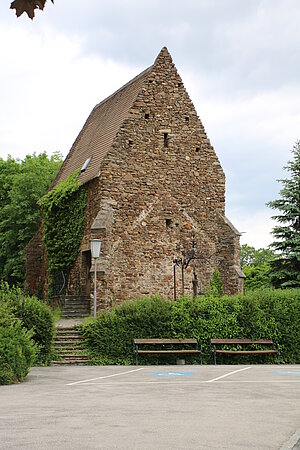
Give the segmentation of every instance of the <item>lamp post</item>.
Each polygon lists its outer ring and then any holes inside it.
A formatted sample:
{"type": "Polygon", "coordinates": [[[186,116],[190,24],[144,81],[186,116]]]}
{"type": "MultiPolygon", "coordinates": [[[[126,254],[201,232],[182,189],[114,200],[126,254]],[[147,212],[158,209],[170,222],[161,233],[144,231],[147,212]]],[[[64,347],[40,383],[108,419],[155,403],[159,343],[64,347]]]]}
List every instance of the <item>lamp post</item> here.
{"type": "Polygon", "coordinates": [[[98,239],[92,239],[90,240],[91,248],[91,255],[93,259],[94,257],[94,317],[96,317],[97,293],[96,291],[97,273],[97,259],[99,258],[101,249],[102,240],[98,239]]]}

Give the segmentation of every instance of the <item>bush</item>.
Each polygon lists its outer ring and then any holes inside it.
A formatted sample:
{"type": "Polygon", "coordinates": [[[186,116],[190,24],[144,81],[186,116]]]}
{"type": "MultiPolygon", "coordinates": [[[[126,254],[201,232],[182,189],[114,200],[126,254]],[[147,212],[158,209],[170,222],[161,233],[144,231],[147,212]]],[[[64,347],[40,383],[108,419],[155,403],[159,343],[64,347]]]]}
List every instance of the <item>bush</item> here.
{"type": "Polygon", "coordinates": [[[134,302],[127,301],[109,311],[102,311],[96,319],[89,319],[82,328],[83,333],[92,358],[92,362],[99,364],[131,364],[132,360],[132,340],[137,337],[144,338],[151,336],[155,329],[155,337],[165,337],[169,333],[171,318],[171,302],[162,299],[157,297],[144,299],[134,302]]]}
{"type": "Polygon", "coordinates": [[[0,384],[11,384],[15,382],[22,381],[27,375],[36,355],[36,346],[32,339],[32,333],[26,330],[21,326],[21,322],[15,319],[10,326],[0,326],[0,384]]]}
{"type": "Polygon", "coordinates": [[[35,297],[24,296],[23,292],[18,288],[10,288],[5,282],[0,285],[0,302],[8,308],[11,314],[20,319],[22,325],[26,330],[31,331],[32,338],[36,344],[36,358],[34,363],[38,365],[50,364],[53,352],[52,345],[55,330],[53,316],[50,308],[35,297]]]}
{"type": "MultiPolygon", "coordinates": [[[[101,312],[96,319],[90,319],[80,327],[93,362],[97,364],[130,364],[132,360],[132,342],[134,338],[185,338],[192,337],[198,339],[203,347],[203,357],[205,363],[211,363],[210,338],[230,338],[234,337],[247,338],[269,338],[280,345],[280,357],[282,363],[298,363],[300,359],[300,289],[276,290],[267,289],[250,292],[246,295],[201,298],[191,299],[184,297],[174,302],[164,300],[158,297],[144,299],[133,302],[126,302],[110,311],[101,312]]],[[[247,359],[235,357],[230,359],[224,357],[223,362],[237,363],[244,362],[265,362],[266,358],[261,359],[256,357],[247,359]]],[[[164,360],[151,356],[143,358],[144,362],[153,363],[164,360]]]]}

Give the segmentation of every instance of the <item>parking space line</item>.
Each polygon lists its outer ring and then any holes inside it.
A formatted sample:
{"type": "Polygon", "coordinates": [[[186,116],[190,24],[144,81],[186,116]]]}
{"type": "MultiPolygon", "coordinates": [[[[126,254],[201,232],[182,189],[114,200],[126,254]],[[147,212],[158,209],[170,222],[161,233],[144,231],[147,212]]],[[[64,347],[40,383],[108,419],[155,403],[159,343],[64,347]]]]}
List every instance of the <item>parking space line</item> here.
{"type": "Polygon", "coordinates": [[[103,379],[110,378],[126,374],[139,371],[142,370],[144,370],[144,368],[138,368],[138,369],[117,373],[105,376],[101,376],[96,378],[84,380],[79,381],[66,384],[66,385],[70,386],[83,383],[87,383],[91,381],[94,381],[103,379]]]}
{"type": "MultiPolygon", "coordinates": [[[[101,388],[113,387],[120,386],[130,386],[151,385],[151,387],[159,385],[163,385],[169,388],[176,386],[186,387],[188,386],[203,385],[207,385],[209,381],[197,381],[181,382],[159,381],[120,381],[122,382],[106,383],[101,384],[101,388]]],[[[284,384],[289,384],[293,383],[300,384],[300,381],[294,380],[271,381],[261,380],[237,380],[235,381],[231,380],[226,381],[221,381],[216,384],[221,385],[239,384],[237,385],[245,384],[275,384],[279,385],[284,384]]],[[[100,385],[100,383],[87,381],[83,384],[86,386],[95,386],[100,385]]]]}
{"type": "Polygon", "coordinates": [[[210,380],[205,381],[208,383],[210,383],[216,381],[223,378],[227,377],[236,373],[241,372],[246,370],[251,369],[251,367],[248,367],[240,369],[233,371],[232,371],[228,373],[223,375],[210,380]]]}

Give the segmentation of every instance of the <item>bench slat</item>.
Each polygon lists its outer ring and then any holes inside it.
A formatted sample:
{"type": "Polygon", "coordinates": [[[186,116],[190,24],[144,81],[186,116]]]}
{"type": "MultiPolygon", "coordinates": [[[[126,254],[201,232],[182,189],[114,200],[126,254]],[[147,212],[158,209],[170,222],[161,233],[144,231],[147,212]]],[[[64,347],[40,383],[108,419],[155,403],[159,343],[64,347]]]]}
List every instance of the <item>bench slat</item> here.
{"type": "Polygon", "coordinates": [[[199,354],[200,352],[200,350],[183,350],[177,349],[179,350],[137,350],[137,353],[140,354],[199,354]]]}
{"type": "Polygon", "coordinates": [[[278,350],[237,350],[219,350],[217,348],[215,352],[221,354],[258,354],[277,354],[278,352],[278,350]]]}
{"type": "Polygon", "coordinates": [[[272,340],[260,339],[255,340],[247,339],[242,339],[233,338],[229,339],[211,339],[211,343],[212,345],[216,345],[221,344],[219,345],[234,344],[242,344],[240,345],[247,344],[252,344],[272,345],[273,343],[273,341],[272,340]]]}
{"type": "Polygon", "coordinates": [[[160,345],[167,344],[197,344],[197,340],[195,339],[164,339],[157,338],[153,339],[135,339],[133,340],[134,344],[138,345],[139,344],[154,344],[152,345],[158,344],[162,344],[160,345]]]}

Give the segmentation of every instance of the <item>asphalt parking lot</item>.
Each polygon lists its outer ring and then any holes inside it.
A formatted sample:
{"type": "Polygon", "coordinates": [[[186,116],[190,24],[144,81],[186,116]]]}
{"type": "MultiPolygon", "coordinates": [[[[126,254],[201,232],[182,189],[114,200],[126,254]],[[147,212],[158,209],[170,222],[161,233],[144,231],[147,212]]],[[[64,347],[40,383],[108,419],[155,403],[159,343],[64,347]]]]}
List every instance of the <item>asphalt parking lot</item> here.
{"type": "Polygon", "coordinates": [[[0,386],[0,450],[17,449],[27,450],[44,449],[179,449],[253,449],[257,450],[272,449],[300,449],[300,366],[265,365],[245,366],[183,366],[64,366],[32,368],[26,382],[18,385],[0,386]]]}

